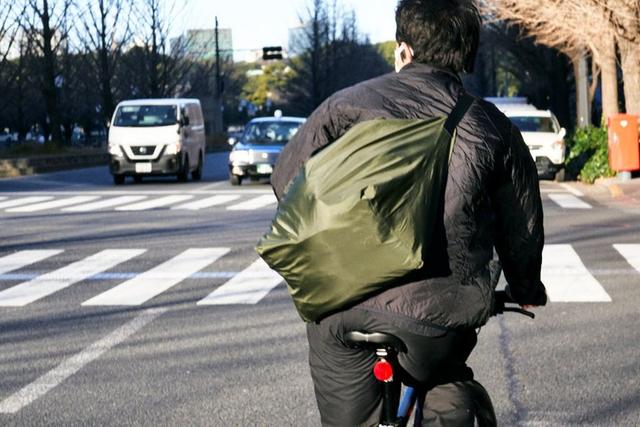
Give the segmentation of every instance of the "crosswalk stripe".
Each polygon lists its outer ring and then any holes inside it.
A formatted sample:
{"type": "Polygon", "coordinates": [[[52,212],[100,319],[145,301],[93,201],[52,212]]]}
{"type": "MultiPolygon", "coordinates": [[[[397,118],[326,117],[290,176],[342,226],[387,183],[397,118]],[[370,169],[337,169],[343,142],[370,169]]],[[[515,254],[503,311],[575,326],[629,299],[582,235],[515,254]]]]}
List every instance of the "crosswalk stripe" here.
{"type": "Polygon", "coordinates": [[[16,199],[11,199],[6,201],[0,202],[0,209],[11,208],[16,206],[20,206],[28,204],[41,202],[53,199],[53,197],[47,196],[34,196],[32,197],[27,197],[16,199]]]}
{"type": "Polygon", "coordinates": [[[173,195],[151,200],[132,204],[123,206],[116,207],[115,210],[120,211],[137,211],[148,210],[173,204],[182,202],[194,198],[194,195],[173,195]]]}
{"type": "Polygon", "coordinates": [[[64,250],[26,250],[18,252],[0,258],[0,275],[4,274],[11,271],[19,269],[28,265],[33,264],[55,255],[62,253],[64,250]]]}
{"type": "Polygon", "coordinates": [[[547,196],[562,208],[571,209],[591,209],[592,206],[575,196],[570,194],[552,193],[547,196]]]}
{"type": "Polygon", "coordinates": [[[97,210],[135,202],[146,199],[148,196],[122,196],[120,197],[112,198],[98,201],[91,203],[83,204],[62,209],[63,211],[76,212],[85,212],[97,210]]]}
{"type": "Polygon", "coordinates": [[[543,252],[542,281],[545,285],[549,299],[553,302],[610,302],[611,298],[596,279],[589,272],[572,246],[568,244],[559,244],[557,245],[545,245],[543,252]]]}
{"type": "Polygon", "coordinates": [[[151,269],[99,295],[84,302],[82,306],[111,306],[118,305],[131,306],[140,305],[152,298],[169,289],[215,261],[229,252],[230,248],[193,248],[185,251],[170,260],[151,269]]]}
{"type": "Polygon", "coordinates": [[[8,199],[6,198],[8,197],[0,196],[0,197],[0,201],[8,199]]]}
{"type": "Polygon", "coordinates": [[[265,207],[277,203],[277,198],[273,195],[264,195],[252,199],[235,205],[230,206],[226,209],[233,211],[240,210],[253,210],[265,207]]]}
{"type": "Polygon", "coordinates": [[[78,204],[79,204],[94,200],[98,198],[98,196],[75,196],[77,197],[66,198],[43,202],[41,203],[32,204],[25,206],[15,207],[7,210],[7,212],[35,212],[40,211],[78,204]]]}
{"type": "Polygon", "coordinates": [[[283,282],[282,277],[268,267],[268,265],[260,258],[250,266],[228,281],[196,304],[201,305],[216,305],[239,304],[256,304],[278,285],[283,282]]]}
{"type": "Polygon", "coordinates": [[[613,246],[626,260],[636,271],[640,272],[640,244],[614,244],[613,246]]]}
{"type": "Polygon", "coordinates": [[[40,276],[30,281],[19,284],[4,291],[0,292],[0,307],[18,307],[23,306],[45,297],[111,268],[145,252],[145,249],[133,249],[123,250],[111,249],[103,251],[54,271],[40,276]]]}
{"type": "Polygon", "coordinates": [[[220,195],[202,199],[197,201],[184,204],[173,207],[172,209],[179,210],[198,210],[215,206],[221,205],[235,200],[241,197],[238,195],[220,195]]]}

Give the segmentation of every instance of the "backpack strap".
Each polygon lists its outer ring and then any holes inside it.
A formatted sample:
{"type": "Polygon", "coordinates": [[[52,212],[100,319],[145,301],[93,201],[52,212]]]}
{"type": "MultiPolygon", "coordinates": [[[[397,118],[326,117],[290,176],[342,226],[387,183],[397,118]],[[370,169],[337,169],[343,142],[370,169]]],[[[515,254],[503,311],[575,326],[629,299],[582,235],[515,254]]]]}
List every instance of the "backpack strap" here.
{"type": "Polygon", "coordinates": [[[455,106],[449,115],[443,127],[448,131],[448,133],[453,136],[456,128],[461,120],[464,116],[474,100],[472,96],[465,92],[458,100],[455,106]]]}

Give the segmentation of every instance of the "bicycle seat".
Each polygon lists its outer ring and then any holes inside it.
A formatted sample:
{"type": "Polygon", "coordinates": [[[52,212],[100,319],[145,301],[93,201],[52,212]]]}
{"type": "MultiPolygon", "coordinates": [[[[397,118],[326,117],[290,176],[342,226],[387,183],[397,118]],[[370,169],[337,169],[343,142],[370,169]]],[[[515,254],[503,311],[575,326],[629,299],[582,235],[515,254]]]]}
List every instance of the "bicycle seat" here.
{"type": "Polygon", "coordinates": [[[406,346],[400,338],[390,334],[377,332],[367,333],[359,331],[352,331],[345,333],[344,338],[345,344],[351,347],[360,348],[370,348],[374,349],[383,348],[397,352],[406,352],[407,350],[406,346]]]}

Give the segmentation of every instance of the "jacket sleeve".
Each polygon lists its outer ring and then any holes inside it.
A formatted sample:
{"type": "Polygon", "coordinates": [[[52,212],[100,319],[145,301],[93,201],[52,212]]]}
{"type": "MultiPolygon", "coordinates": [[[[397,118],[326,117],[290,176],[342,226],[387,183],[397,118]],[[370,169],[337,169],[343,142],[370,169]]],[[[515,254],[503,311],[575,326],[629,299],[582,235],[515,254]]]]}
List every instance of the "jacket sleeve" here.
{"type": "Polygon", "coordinates": [[[510,137],[506,144],[497,186],[494,198],[497,226],[496,247],[508,284],[507,291],[518,304],[525,305],[544,305],[547,300],[546,291],[541,279],[542,250],[544,245],[543,211],[536,167],[518,129],[511,125],[510,137]]]}
{"type": "Polygon", "coordinates": [[[285,146],[278,158],[271,179],[271,185],[278,200],[282,199],[288,186],[300,171],[305,162],[318,150],[333,142],[344,134],[353,121],[339,106],[341,102],[338,93],[325,101],[313,112],[290,141],[285,146]]]}

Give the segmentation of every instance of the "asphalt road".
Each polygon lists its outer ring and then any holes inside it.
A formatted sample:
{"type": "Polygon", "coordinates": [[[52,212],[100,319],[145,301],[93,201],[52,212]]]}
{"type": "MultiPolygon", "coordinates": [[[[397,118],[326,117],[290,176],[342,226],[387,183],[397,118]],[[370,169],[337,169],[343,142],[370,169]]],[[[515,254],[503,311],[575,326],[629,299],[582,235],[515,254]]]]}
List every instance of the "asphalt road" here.
{"type": "MultiPolygon", "coordinates": [[[[171,177],[114,187],[106,167],[0,180],[0,425],[114,425],[175,426],[319,425],[306,359],[305,328],[295,312],[283,284],[261,266],[252,247],[274,216],[275,204],[268,186],[260,183],[232,187],[227,183],[224,154],[209,155],[203,182],[178,183],[171,177]]],[[[479,343],[469,363],[492,396],[501,425],[562,426],[585,425],[640,426],[640,330],[639,326],[640,280],[640,205],[616,201],[600,188],[544,182],[543,187],[547,240],[543,273],[553,302],[537,311],[536,321],[511,314],[492,321],[480,331],[479,343]]]]}

